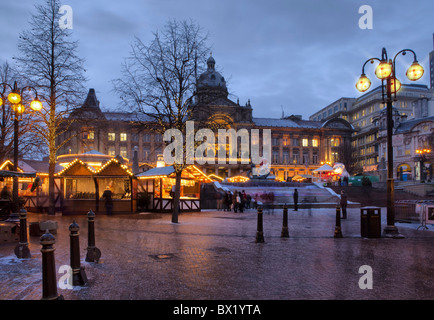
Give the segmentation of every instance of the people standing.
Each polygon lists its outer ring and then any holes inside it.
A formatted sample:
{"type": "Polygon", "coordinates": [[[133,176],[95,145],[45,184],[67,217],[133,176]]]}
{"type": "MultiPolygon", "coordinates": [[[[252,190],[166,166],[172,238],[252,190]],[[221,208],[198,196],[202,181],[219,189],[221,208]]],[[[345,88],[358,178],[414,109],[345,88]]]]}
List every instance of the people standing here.
{"type": "Polygon", "coordinates": [[[294,211],[298,211],[298,192],[296,188],[294,191],[293,197],[294,207],[294,211]]]}
{"type": "Polygon", "coordinates": [[[347,195],[344,190],[341,190],[341,194],[340,205],[342,212],[342,218],[345,219],[347,218],[347,210],[346,212],[347,206],[347,195]]]}
{"type": "Polygon", "coordinates": [[[234,212],[236,213],[238,209],[239,202],[240,196],[239,198],[239,194],[235,189],[233,197],[233,204],[234,212]]]}
{"type": "Polygon", "coordinates": [[[233,196],[231,191],[229,191],[227,192],[228,196],[228,202],[227,200],[228,211],[231,211],[232,209],[233,196]]]}
{"type": "Polygon", "coordinates": [[[105,191],[104,191],[102,196],[105,200],[105,204],[106,210],[107,215],[112,215],[113,204],[112,197],[113,194],[109,186],[107,186],[105,191]]]}
{"type": "Polygon", "coordinates": [[[12,198],[11,191],[10,193],[9,189],[7,185],[5,185],[2,190],[0,195],[1,199],[6,200],[11,200],[12,198]]]}

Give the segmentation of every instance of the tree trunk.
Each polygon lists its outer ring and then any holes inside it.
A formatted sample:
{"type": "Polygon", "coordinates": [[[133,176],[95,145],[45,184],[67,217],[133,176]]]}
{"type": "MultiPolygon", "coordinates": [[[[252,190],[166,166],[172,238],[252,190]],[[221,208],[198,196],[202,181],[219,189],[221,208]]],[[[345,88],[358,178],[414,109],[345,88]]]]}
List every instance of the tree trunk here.
{"type": "Polygon", "coordinates": [[[49,201],[48,214],[51,215],[55,215],[55,191],[54,184],[55,176],[54,178],[55,170],[55,161],[53,162],[50,156],[49,165],[49,183],[48,187],[49,201]]]}
{"type": "Polygon", "coordinates": [[[182,171],[178,172],[176,172],[176,179],[175,192],[173,202],[174,200],[173,208],[172,219],[172,223],[178,223],[178,218],[180,203],[180,193],[181,181],[181,177],[182,171]]]}

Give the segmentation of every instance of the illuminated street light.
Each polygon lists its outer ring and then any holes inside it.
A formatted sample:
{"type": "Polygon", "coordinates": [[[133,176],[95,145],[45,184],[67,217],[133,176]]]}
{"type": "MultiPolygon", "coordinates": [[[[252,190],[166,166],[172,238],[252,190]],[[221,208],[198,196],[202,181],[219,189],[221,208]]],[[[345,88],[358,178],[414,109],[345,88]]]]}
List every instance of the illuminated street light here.
{"type": "Polygon", "coordinates": [[[386,49],[383,47],[381,59],[377,58],[368,59],[363,65],[362,70],[362,74],[357,83],[356,87],[359,91],[363,92],[367,90],[366,86],[360,84],[361,79],[366,83],[371,81],[366,77],[364,69],[366,65],[369,61],[372,65],[376,60],[380,62],[375,71],[376,76],[382,81],[382,98],[387,107],[387,159],[388,163],[387,168],[387,225],[384,230],[385,236],[402,237],[399,233],[395,225],[394,190],[393,165],[393,153],[392,140],[393,130],[392,107],[392,101],[396,101],[396,95],[401,87],[401,83],[396,77],[396,67],[395,60],[399,54],[405,55],[408,52],[413,53],[414,57],[413,63],[407,71],[406,75],[409,80],[415,81],[421,78],[424,72],[423,67],[419,65],[414,51],[410,49],[403,49],[396,54],[393,61],[388,59],[386,49]],[[385,80],[387,84],[383,84],[385,80]]]}
{"type": "MultiPolygon", "coordinates": [[[[32,91],[32,89],[35,93],[35,98],[30,102],[30,106],[32,110],[38,111],[42,109],[42,104],[38,97],[36,89],[32,87],[28,86],[19,89],[16,81],[15,80],[13,87],[6,83],[0,83],[0,87],[4,88],[0,93],[0,106],[2,106],[5,101],[4,97],[6,89],[8,88],[10,92],[7,97],[7,101],[11,104],[11,108],[14,113],[14,153],[13,170],[18,172],[18,129],[19,121],[22,120],[22,115],[25,111],[25,107],[22,102],[23,98],[23,94],[25,90],[32,91]]],[[[20,207],[18,197],[18,177],[13,177],[13,212],[17,213],[20,207]]]]}

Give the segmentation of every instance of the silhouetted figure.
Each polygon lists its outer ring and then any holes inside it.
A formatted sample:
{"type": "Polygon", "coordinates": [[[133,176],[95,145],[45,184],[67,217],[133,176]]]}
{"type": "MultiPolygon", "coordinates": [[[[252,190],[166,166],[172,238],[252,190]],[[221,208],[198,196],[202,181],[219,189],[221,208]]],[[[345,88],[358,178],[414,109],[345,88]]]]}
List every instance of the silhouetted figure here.
{"type": "Polygon", "coordinates": [[[347,210],[346,212],[347,206],[347,195],[344,190],[341,190],[341,196],[340,203],[342,214],[342,218],[345,219],[347,218],[347,210]]]}
{"type": "Polygon", "coordinates": [[[112,215],[113,204],[112,197],[112,191],[111,191],[109,186],[107,186],[105,191],[104,192],[102,196],[105,200],[105,204],[106,210],[107,215],[112,215]]]}
{"type": "Polygon", "coordinates": [[[11,192],[9,190],[8,186],[4,186],[1,192],[0,197],[2,199],[7,200],[11,200],[12,198],[11,192]]]}
{"type": "Polygon", "coordinates": [[[298,192],[296,188],[294,191],[293,197],[294,205],[294,211],[298,211],[298,192]]]}

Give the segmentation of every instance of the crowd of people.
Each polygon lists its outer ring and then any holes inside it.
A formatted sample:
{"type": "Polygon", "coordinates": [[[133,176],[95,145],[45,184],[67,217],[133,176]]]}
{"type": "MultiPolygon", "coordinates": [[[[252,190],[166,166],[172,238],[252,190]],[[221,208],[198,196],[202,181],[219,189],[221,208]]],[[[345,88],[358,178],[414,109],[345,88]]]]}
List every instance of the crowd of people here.
{"type": "Polygon", "coordinates": [[[216,193],[217,207],[218,210],[240,212],[242,212],[247,209],[255,209],[258,204],[264,205],[268,205],[273,204],[275,200],[273,192],[265,193],[260,194],[256,193],[252,196],[251,194],[246,194],[245,190],[239,191],[235,190],[234,192],[229,191],[216,193]]]}

